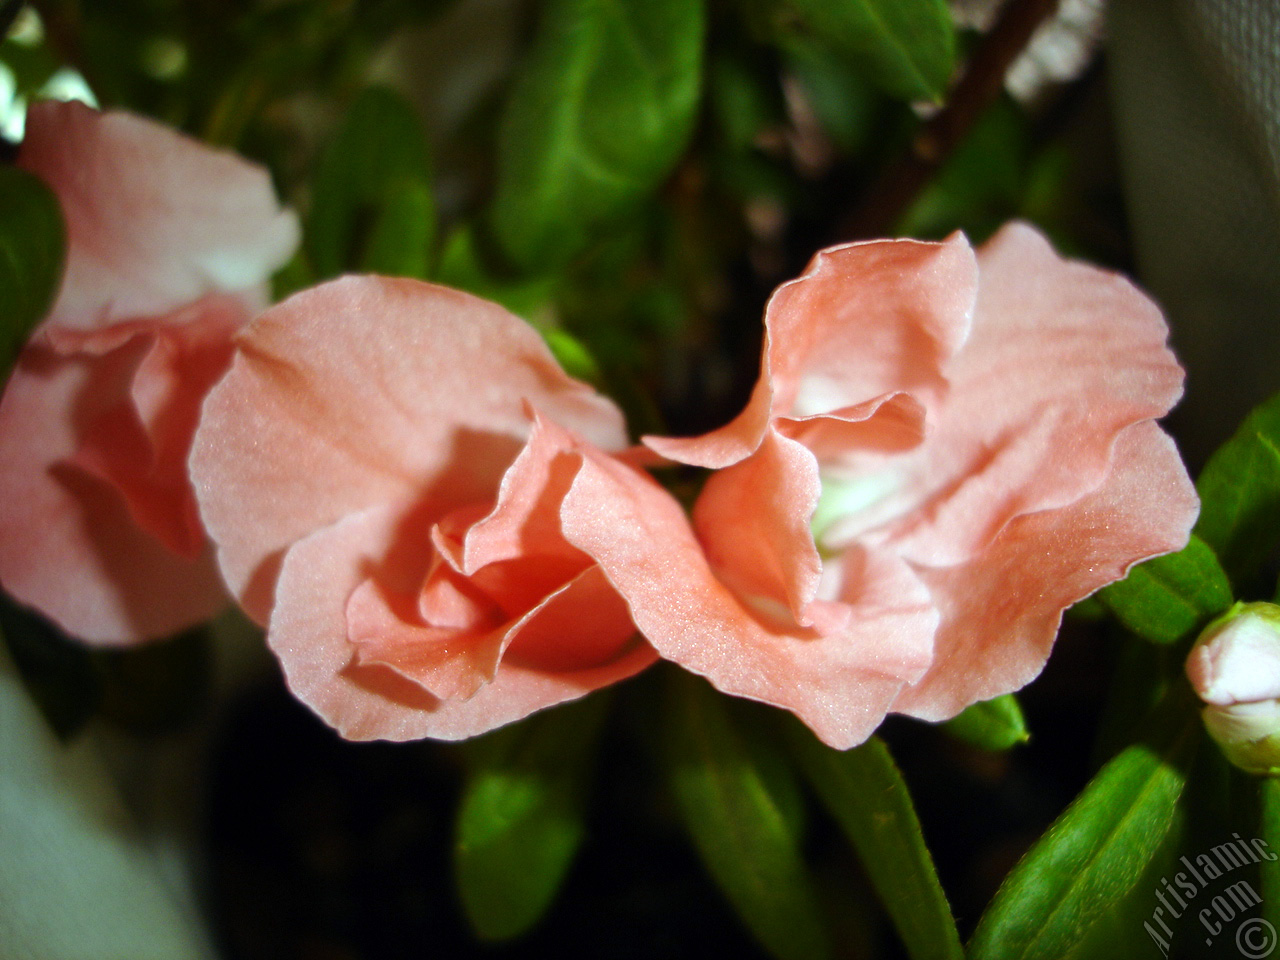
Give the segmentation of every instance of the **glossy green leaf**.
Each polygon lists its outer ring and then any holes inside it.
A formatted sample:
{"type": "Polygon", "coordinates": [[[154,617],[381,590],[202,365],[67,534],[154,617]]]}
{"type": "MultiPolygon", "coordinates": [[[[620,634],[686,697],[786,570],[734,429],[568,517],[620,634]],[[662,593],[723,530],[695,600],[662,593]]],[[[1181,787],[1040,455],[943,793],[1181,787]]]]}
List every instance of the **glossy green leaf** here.
{"type": "Polygon", "coordinates": [[[961,960],[963,952],[951,911],[938,879],[906,785],[885,744],[876,737],[852,750],[840,752],[823,745],[807,729],[796,723],[788,725],[793,751],[818,796],[856,848],[864,868],[892,920],[912,960],[961,960]]]}
{"type": "Polygon", "coordinates": [[[51,307],[60,282],[66,255],[65,226],[56,196],[42,180],[30,173],[13,167],[0,167],[0,377],[7,371],[34,326],[51,307]]]}
{"type": "Polygon", "coordinates": [[[993,699],[973,704],[957,716],[941,725],[948,734],[986,750],[1001,751],[1028,741],[1030,737],[1021,708],[1014,694],[1006,694],[993,699]]]}
{"type": "Polygon", "coordinates": [[[337,133],[321,155],[314,181],[312,205],[305,240],[318,279],[325,279],[356,268],[415,276],[425,276],[428,249],[434,232],[434,206],[431,200],[431,170],[429,151],[422,125],[412,107],[399,95],[384,88],[371,88],[363,92],[350,109],[337,133]]]}
{"type": "Polygon", "coordinates": [[[1133,743],[1108,763],[1009,874],[979,922],[967,951],[972,960],[1061,960],[1086,939],[1099,918],[1120,904],[1159,854],[1177,819],[1176,810],[1186,782],[1185,770],[1200,735],[1200,721],[1191,703],[1171,697],[1160,709],[1151,743],[1133,743]]]}
{"type": "Polygon", "coordinates": [[[586,833],[584,815],[595,751],[610,698],[597,693],[571,705],[558,707],[494,733],[471,745],[471,766],[461,800],[456,828],[455,871],[459,895],[468,919],[479,936],[492,941],[513,938],[532,928],[550,907],[586,833]]]}
{"type": "Polygon", "coordinates": [[[785,0],[815,36],[859,66],[870,80],[899,99],[941,102],[947,90],[955,64],[956,40],[951,14],[945,0],[785,0]]]}
{"type": "Polygon", "coordinates": [[[1280,394],[1276,394],[1254,410],[1237,431],[1210,459],[1196,482],[1203,506],[1194,532],[1213,549],[1232,582],[1238,585],[1252,576],[1280,539],[1280,394]]]}
{"type": "Polygon", "coordinates": [[[1155,643],[1172,644],[1189,636],[1229,607],[1233,600],[1230,582],[1210,547],[1193,534],[1186,548],[1176,553],[1156,558],[1132,568],[1125,579],[1109,586],[1098,594],[1099,598],[1129,630],[1138,636],[1155,643]]]}
{"type": "Polygon", "coordinates": [[[819,960],[831,954],[812,879],[800,855],[801,842],[795,816],[795,787],[788,767],[768,751],[766,741],[736,722],[723,697],[700,678],[672,670],[664,727],[664,754],[670,783],[682,818],[707,869],[758,940],[779,960],[819,960]]]}
{"type": "Polygon", "coordinates": [[[701,0],[547,0],[529,57],[516,79],[502,121],[499,145],[497,189],[488,221],[506,254],[523,269],[554,266],[576,253],[592,232],[650,194],[672,170],[692,131],[700,91],[705,13],[701,0]]]}

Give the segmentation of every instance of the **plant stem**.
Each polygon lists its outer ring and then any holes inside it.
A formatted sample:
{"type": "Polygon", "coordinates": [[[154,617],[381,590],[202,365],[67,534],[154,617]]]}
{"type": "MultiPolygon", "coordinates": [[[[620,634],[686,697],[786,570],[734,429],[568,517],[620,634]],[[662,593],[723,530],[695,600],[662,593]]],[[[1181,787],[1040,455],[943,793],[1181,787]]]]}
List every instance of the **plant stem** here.
{"type": "Polygon", "coordinates": [[[963,139],[983,112],[998,96],[1009,67],[1026,46],[1041,23],[1056,11],[1059,0],[1011,0],[968,62],[965,72],[954,88],[945,108],[923,125],[905,154],[885,168],[839,227],[839,235],[844,241],[885,236],[963,139]]]}

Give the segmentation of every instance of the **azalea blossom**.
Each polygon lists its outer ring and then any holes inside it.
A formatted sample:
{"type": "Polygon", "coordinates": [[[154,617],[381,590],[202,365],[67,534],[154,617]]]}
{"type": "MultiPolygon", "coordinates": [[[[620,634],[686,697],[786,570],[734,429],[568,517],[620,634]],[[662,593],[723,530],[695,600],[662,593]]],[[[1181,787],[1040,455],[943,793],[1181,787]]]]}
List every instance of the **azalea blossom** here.
{"type": "Polygon", "coordinates": [[[49,184],[60,203],[67,230],[66,269],[54,305],[21,354],[0,401],[0,584],[18,600],[43,612],[71,634],[99,644],[124,644],[165,635],[208,618],[227,598],[201,528],[186,471],[186,459],[204,395],[231,361],[230,337],[265,301],[265,280],[290,257],[299,240],[296,216],[278,205],[267,171],[231,154],[203,146],[149,120],[121,112],[100,113],[78,103],[41,102],[31,106],[17,163],[49,184]]]}
{"type": "MultiPolygon", "coordinates": [[[[1166,345],[1167,329],[1156,306],[1120,276],[1062,259],[1028,226],[1013,223],[975,254],[961,235],[942,243],[887,241],[851,244],[820,252],[802,277],[778,288],[768,305],[761,377],[745,410],[726,426],[698,438],[647,438],[648,446],[673,460],[714,469],[695,506],[691,533],[682,516],[654,496],[619,518],[615,529],[573,528],[569,537],[597,560],[630,605],[637,624],[660,655],[708,678],[720,690],[790,709],[835,748],[859,744],[890,711],[936,721],[1030,682],[1044,666],[1065,608],[1122,575],[1135,562],[1182,547],[1198,511],[1197,497],[1173,444],[1154,422],[1178,400],[1184,375],[1166,345]]],[[[597,469],[592,495],[606,499],[612,483],[597,469]]]]}
{"type": "Polygon", "coordinates": [[[624,496],[651,496],[676,505],[650,478],[611,455],[628,447],[622,416],[612,403],[562,371],[535,330],[499,306],[455,290],[401,278],[347,277],[304,291],[262,314],[239,334],[233,368],[209,396],[193,450],[191,468],[203,516],[227,581],[249,613],[268,626],[268,640],[294,693],[348,739],[463,739],[634,674],[657,658],[638,636],[626,605],[597,564],[565,535],[570,518],[613,527],[616,504],[577,489],[588,469],[607,472],[624,496]]]}

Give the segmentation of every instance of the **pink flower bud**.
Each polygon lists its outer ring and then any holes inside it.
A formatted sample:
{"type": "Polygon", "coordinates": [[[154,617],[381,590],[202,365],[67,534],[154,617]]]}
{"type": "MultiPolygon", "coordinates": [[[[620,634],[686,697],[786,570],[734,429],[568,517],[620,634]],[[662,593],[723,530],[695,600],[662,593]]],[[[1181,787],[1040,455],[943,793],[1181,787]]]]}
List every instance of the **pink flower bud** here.
{"type": "Polygon", "coordinates": [[[1280,606],[1265,602],[1237,603],[1230,611],[1209,625],[1195,644],[1187,661],[1186,673],[1197,694],[1207,704],[1202,714],[1208,731],[1234,765],[1258,775],[1280,775],[1280,606]]]}

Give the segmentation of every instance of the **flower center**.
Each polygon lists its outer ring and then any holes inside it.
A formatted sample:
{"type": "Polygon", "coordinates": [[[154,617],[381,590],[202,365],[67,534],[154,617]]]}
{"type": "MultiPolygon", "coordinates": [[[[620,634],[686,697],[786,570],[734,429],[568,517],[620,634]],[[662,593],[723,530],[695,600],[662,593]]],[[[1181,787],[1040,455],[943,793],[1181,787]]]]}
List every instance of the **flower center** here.
{"type": "Polygon", "coordinates": [[[816,545],[822,555],[829,556],[837,553],[866,531],[885,522],[901,512],[900,505],[895,504],[893,495],[902,489],[902,479],[897,470],[883,470],[857,476],[821,475],[822,490],[810,524],[816,545]]]}

